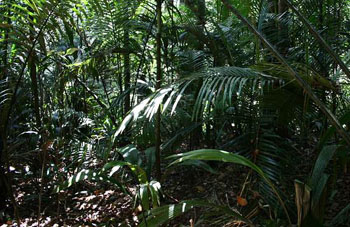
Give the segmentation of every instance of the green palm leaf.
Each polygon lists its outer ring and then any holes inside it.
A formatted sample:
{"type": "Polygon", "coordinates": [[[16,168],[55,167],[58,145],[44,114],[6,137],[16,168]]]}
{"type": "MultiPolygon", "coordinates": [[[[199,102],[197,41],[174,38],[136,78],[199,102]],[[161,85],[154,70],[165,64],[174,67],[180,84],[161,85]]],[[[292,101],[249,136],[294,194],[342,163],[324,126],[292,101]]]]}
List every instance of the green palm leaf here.
{"type": "MultiPolygon", "coordinates": [[[[167,205],[152,209],[148,214],[147,218],[139,225],[140,227],[149,226],[159,226],[174,218],[183,214],[187,212],[195,207],[204,207],[218,210],[222,213],[232,217],[236,218],[245,222],[250,226],[254,225],[247,219],[242,216],[237,212],[230,209],[230,208],[209,203],[208,201],[198,200],[185,200],[187,201],[182,201],[177,204],[173,204],[167,205]]],[[[142,217],[138,219],[142,219],[142,217]]]]}
{"type": "Polygon", "coordinates": [[[200,149],[202,150],[197,150],[185,153],[170,156],[169,158],[178,158],[170,164],[170,166],[179,163],[183,162],[187,160],[202,160],[219,161],[233,163],[242,165],[250,168],[256,172],[272,189],[279,201],[284,210],[288,220],[290,220],[288,212],[282,199],[277,190],[271,181],[266,175],[261,168],[256,165],[252,162],[244,157],[240,155],[235,154],[220,150],[210,149],[200,149]]]}
{"type": "Polygon", "coordinates": [[[136,106],[130,112],[124,119],[114,136],[120,135],[126,128],[128,124],[144,116],[149,119],[152,118],[163,103],[162,113],[166,112],[172,105],[170,114],[174,113],[179,102],[185,93],[190,84],[200,79],[204,80],[203,84],[198,94],[194,108],[193,117],[198,117],[209,103],[224,102],[222,103],[231,102],[232,96],[235,96],[241,93],[245,87],[262,92],[264,87],[271,86],[273,82],[278,81],[283,82],[279,79],[249,68],[233,67],[216,67],[203,70],[192,74],[176,83],[163,88],[155,92],[136,106]]]}

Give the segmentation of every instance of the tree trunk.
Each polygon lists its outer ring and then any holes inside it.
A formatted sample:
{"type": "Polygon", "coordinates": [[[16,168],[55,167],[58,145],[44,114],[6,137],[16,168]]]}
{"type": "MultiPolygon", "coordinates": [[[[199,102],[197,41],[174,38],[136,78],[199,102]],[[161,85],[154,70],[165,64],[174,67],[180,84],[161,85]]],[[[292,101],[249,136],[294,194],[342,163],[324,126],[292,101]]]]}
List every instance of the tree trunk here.
{"type": "MultiPolygon", "coordinates": [[[[198,0],[194,1],[186,0],[184,1],[187,7],[191,9],[191,10],[196,16],[197,21],[196,23],[198,27],[199,25],[200,32],[198,32],[204,36],[206,35],[205,29],[206,21],[206,5],[205,0],[198,0]]],[[[202,126],[199,126],[193,130],[190,135],[190,149],[193,149],[199,146],[203,133],[202,126]]],[[[197,97],[201,88],[203,83],[203,79],[199,79],[198,83],[194,86],[195,93],[195,97],[197,97]]],[[[204,47],[205,41],[198,39],[198,42],[195,48],[196,49],[200,51],[203,51],[205,46],[204,47]]],[[[202,121],[201,115],[197,117],[199,118],[196,117],[195,122],[192,122],[195,124],[202,121]]],[[[207,131],[207,135],[210,135],[210,131],[208,131],[210,127],[210,122],[208,122],[206,127],[207,131]]],[[[192,105],[193,107],[196,101],[195,99],[192,105]]],[[[209,140],[207,142],[210,144],[209,140]]],[[[215,48],[215,46],[212,47],[215,48]]]]}
{"type": "Polygon", "coordinates": [[[278,7],[277,3],[278,5],[278,0],[268,0],[269,8],[269,12],[272,13],[277,13],[277,8],[278,10],[277,5],[278,7]]]}
{"type": "Polygon", "coordinates": [[[34,109],[36,120],[36,125],[39,130],[41,127],[41,121],[39,103],[39,95],[38,88],[37,75],[35,59],[35,55],[36,54],[32,53],[29,61],[30,73],[32,90],[34,101],[34,109]]]}
{"type": "MultiPolygon", "coordinates": [[[[38,129],[39,131],[41,127],[41,122],[40,109],[39,100],[38,83],[38,79],[36,65],[36,56],[35,49],[33,49],[29,57],[28,65],[30,72],[31,83],[33,99],[34,99],[34,109],[36,121],[36,125],[38,129]]],[[[34,36],[33,32],[31,32],[30,37],[31,42],[34,42],[34,36]]],[[[34,26],[33,24],[30,25],[32,28],[34,32],[34,26]]],[[[33,18],[30,19],[33,20],[33,18]]]]}
{"type": "Polygon", "coordinates": [[[279,0],[278,7],[278,12],[281,17],[280,23],[278,25],[278,38],[279,48],[278,48],[280,52],[283,56],[287,56],[290,44],[289,36],[288,31],[289,30],[288,25],[282,22],[285,21],[287,19],[288,15],[288,6],[284,0],[279,0]]]}
{"type": "MultiPolygon", "coordinates": [[[[160,89],[162,80],[161,58],[161,47],[162,43],[161,40],[162,18],[162,10],[161,8],[162,4],[162,0],[157,0],[157,11],[156,9],[157,17],[157,33],[156,37],[157,49],[156,57],[157,65],[156,89],[156,90],[160,89]]],[[[161,118],[160,107],[156,115],[155,128],[155,138],[156,160],[156,177],[159,182],[161,178],[161,147],[161,134],[160,130],[161,118]]]]}
{"type": "MultiPolygon", "coordinates": [[[[129,47],[130,49],[129,42],[130,36],[128,28],[125,28],[124,33],[124,48],[127,50],[125,54],[124,55],[124,73],[125,91],[128,91],[130,88],[130,56],[129,47]]],[[[130,109],[130,94],[129,94],[125,96],[124,107],[125,115],[130,109]]]]}

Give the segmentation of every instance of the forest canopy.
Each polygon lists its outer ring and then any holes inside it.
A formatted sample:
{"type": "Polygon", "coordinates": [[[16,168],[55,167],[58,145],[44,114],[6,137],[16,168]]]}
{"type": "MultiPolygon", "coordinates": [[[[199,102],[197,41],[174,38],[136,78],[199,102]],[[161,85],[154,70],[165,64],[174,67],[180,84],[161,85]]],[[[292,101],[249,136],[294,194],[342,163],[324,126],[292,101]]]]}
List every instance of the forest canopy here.
{"type": "Polygon", "coordinates": [[[350,66],[350,2],[345,0],[42,0],[0,0],[0,225],[9,226],[227,226],[350,226],[350,66]]]}

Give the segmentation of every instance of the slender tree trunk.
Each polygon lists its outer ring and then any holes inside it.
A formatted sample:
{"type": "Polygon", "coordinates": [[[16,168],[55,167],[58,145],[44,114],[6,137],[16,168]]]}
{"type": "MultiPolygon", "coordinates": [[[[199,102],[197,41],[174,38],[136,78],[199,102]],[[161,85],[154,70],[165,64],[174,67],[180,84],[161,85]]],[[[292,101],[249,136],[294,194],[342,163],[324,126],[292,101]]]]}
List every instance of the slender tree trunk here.
{"type": "MultiPolygon", "coordinates": [[[[206,5],[205,0],[198,0],[198,4],[197,7],[198,11],[197,15],[198,21],[198,25],[200,26],[201,32],[202,34],[206,34],[205,30],[206,20],[206,5]]],[[[203,135],[202,125],[201,124],[198,128],[193,131],[192,138],[192,142],[191,146],[199,146],[203,135]]],[[[212,141],[210,140],[211,132],[212,134],[211,125],[212,122],[208,121],[206,127],[206,133],[207,137],[210,137],[206,140],[208,146],[212,145],[212,141]]],[[[196,96],[197,97],[201,88],[203,85],[203,79],[200,79],[198,83],[198,88],[196,96]]],[[[199,50],[203,51],[204,49],[204,42],[200,42],[199,50]]],[[[198,118],[196,122],[194,123],[199,123],[202,119],[203,118],[198,118]]],[[[193,148],[196,149],[196,147],[193,148]]]]}
{"type": "MultiPolygon", "coordinates": [[[[156,55],[157,67],[156,88],[157,90],[161,88],[162,77],[161,60],[161,47],[162,43],[161,40],[162,18],[162,0],[157,0],[157,35],[156,34],[157,51],[156,55]]],[[[160,133],[161,118],[160,107],[156,115],[155,128],[155,138],[156,160],[156,177],[159,182],[161,178],[161,147],[161,131],[160,133]]]]}
{"type": "MultiPolygon", "coordinates": [[[[191,9],[191,10],[196,16],[197,21],[196,23],[200,30],[200,34],[206,35],[205,27],[206,23],[206,5],[205,0],[196,0],[198,1],[185,0],[184,2],[187,7],[191,9]]],[[[193,149],[199,145],[202,138],[203,134],[202,126],[199,126],[191,132],[190,137],[190,149],[193,149]]],[[[198,83],[194,86],[195,93],[195,97],[197,97],[201,88],[203,84],[203,80],[199,79],[198,83]]],[[[200,51],[204,50],[205,44],[203,40],[198,40],[198,42],[195,48],[200,51]]],[[[210,137],[210,124],[209,120],[206,124],[206,133],[207,137],[210,137]]],[[[194,123],[199,123],[202,119],[200,114],[197,119],[197,116],[194,123]]],[[[192,105],[193,107],[196,101],[195,99],[192,105]]],[[[211,140],[207,140],[209,146],[211,140]]],[[[215,46],[212,47],[215,48],[215,46]]]]}
{"type": "MultiPolygon", "coordinates": [[[[125,91],[128,91],[130,88],[130,56],[129,47],[130,49],[129,42],[130,36],[128,28],[125,28],[124,33],[124,48],[126,49],[126,53],[124,55],[124,73],[125,91]]],[[[130,94],[129,94],[125,96],[124,108],[125,114],[130,111],[130,94]]]]}
{"type": "MultiPolygon", "coordinates": [[[[41,121],[40,106],[39,91],[38,80],[39,78],[37,72],[37,58],[35,49],[34,47],[29,56],[28,64],[29,72],[31,80],[32,94],[34,101],[34,110],[36,121],[36,126],[40,134],[42,124],[41,121]]],[[[40,183],[40,187],[38,203],[38,215],[37,217],[38,225],[40,224],[41,214],[41,203],[43,183],[42,181],[43,177],[43,175],[40,183]]],[[[30,24],[32,30],[30,33],[30,38],[31,42],[34,42],[35,38],[35,34],[34,33],[35,29],[33,24],[30,24]]],[[[44,157],[42,153],[40,151],[38,154],[38,158],[41,163],[42,168],[45,164],[44,157]]],[[[43,143],[42,138],[39,143],[40,148],[42,141],[43,143]]],[[[33,20],[32,16],[30,19],[33,20]]],[[[29,10],[31,11],[30,7],[29,10]]]]}
{"type": "MultiPolygon", "coordinates": [[[[3,56],[3,60],[2,58],[3,64],[3,68],[1,69],[0,80],[2,80],[6,78],[7,77],[8,57],[8,46],[9,32],[10,31],[6,30],[3,32],[5,33],[4,37],[5,39],[3,47],[3,52],[4,50],[3,56]]],[[[9,19],[7,21],[8,24],[11,24],[11,20],[9,16],[8,17],[9,19]]]]}
{"type": "MultiPolygon", "coordinates": [[[[5,39],[3,43],[3,50],[2,63],[3,67],[0,70],[1,74],[0,75],[0,80],[5,80],[8,76],[8,49],[9,45],[8,41],[9,37],[9,31],[5,29],[4,33],[4,37],[5,39]]],[[[6,129],[4,128],[4,124],[3,119],[5,118],[6,114],[6,107],[5,105],[1,107],[0,108],[0,157],[0,168],[1,168],[3,163],[2,160],[2,152],[4,148],[3,147],[2,140],[7,140],[5,133],[6,129]]],[[[7,22],[10,26],[11,22],[10,15],[8,15],[8,19],[7,22]]],[[[1,18],[5,21],[6,19],[5,17],[1,18]]],[[[0,191],[4,188],[0,186],[1,190],[0,191]]],[[[7,12],[10,13],[10,11],[7,12]]]]}
{"type": "MultiPolygon", "coordinates": [[[[118,70],[117,75],[118,79],[118,83],[119,89],[120,90],[119,93],[122,94],[124,90],[123,87],[123,75],[121,70],[118,70]]],[[[118,69],[121,69],[122,67],[122,63],[121,65],[122,59],[120,54],[117,54],[116,64],[118,67],[118,69]]]]}
{"type": "MultiPolygon", "coordinates": [[[[32,93],[34,101],[34,110],[36,121],[36,126],[39,131],[41,130],[41,121],[39,93],[38,83],[37,64],[36,65],[37,58],[36,53],[34,48],[33,50],[30,54],[28,64],[31,81],[32,93]]],[[[37,218],[38,224],[40,224],[41,214],[41,196],[43,184],[42,180],[40,183],[40,188],[38,206],[38,214],[37,218]]],[[[43,167],[45,163],[43,155],[39,151],[38,157],[42,167],[43,167]]],[[[34,34],[31,32],[30,38],[33,43],[34,41],[34,34]]],[[[34,26],[31,24],[32,29],[34,30],[34,26]]],[[[40,148],[40,144],[44,141],[40,141],[39,146],[40,148]]]]}
{"type": "Polygon", "coordinates": [[[34,53],[34,51],[31,55],[29,62],[30,72],[32,90],[34,101],[34,108],[36,120],[36,125],[39,130],[41,127],[41,121],[39,103],[39,99],[38,84],[37,80],[36,61],[35,59],[36,57],[34,53]]]}
{"type": "Polygon", "coordinates": [[[65,82],[65,78],[62,72],[62,66],[60,62],[57,62],[56,67],[58,80],[59,82],[59,87],[57,96],[58,100],[59,107],[63,110],[64,108],[64,98],[65,82]]]}
{"type": "Polygon", "coordinates": [[[268,0],[269,8],[269,12],[272,13],[277,13],[278,0],[268,0]]]}
{"type": "MultiPolygon", "coordinates": [[[[289,42],[288,27],[283,21],[285,21],[286,17],[288,17],[288,7],[285,2],[284,0],[279,0],[278,3],[278,13],[280,18],[281,18],[278,22],[278,38],[276,46],[277,50],[278,50],[284,58],[288,55],[288,52],[290,44],[289,42]]],[[[285,137],[289,137],[289,133],[288,126],[287,124],[277,124],[277,133],[281,136],[285,137]]]]}
{"type": "Polygon", "coordinates": [[[281,18],[282,18],[279,23],[278,27],[278,31],[279,37],[278,36],[279,49],[280,53],[284,56],[287,56],[290,44],[288,32],[289,29],[287,24],[282,21],[285,21],[288,16],[288,6],[284,0],[279,0],[278,7],[278,12],[281,18]]]}
{"type": "MultiPolygon", "coordinates": [[[[36,125],[39,130],[41,129],[41,121],[40,110],[39,99],[38,82],[38,78],[36,66],[36,61],[37,59],[35,49],[33,49],[33,50],[30,54],[29,58],[28,65],[30,72],[31,83],[32,89],[32,93],[34,101],[34,109],[36,120],[36,125]]],[[[31,32],[30,39],[33,43],[34,41],[34,36],[33,32],[31,32]]],[[[32,29],[34,30],[34,26],[35,25],[31,24],[32,29]]],[[[32,20],[34,19],[32,18],[31,18],[32,20]]]]}

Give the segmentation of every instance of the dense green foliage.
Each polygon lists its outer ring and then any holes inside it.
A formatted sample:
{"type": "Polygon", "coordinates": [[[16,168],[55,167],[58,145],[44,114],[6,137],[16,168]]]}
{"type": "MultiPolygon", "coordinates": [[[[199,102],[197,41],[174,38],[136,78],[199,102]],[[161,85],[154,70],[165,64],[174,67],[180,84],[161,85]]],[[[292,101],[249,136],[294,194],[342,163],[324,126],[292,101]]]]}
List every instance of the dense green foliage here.
{"type": "Polygon", "coordinates": [[[350,1],[339,0],[113,0],[1,0],[0,6],[0,224],[12,219],[19,222],[28,215],[40,222],[52,213],[44,208],[51,203],[59,208],[64,202],[59,199],[69,191],[79,190],[85,182],[94,182],[95,186],[116,188],[132,199],[135,207],[141,207],[137,219],[140,226],[158,226],[195,208],[199,215],[190,226],[222,226],[242,222],[248,225],[285,226],[296,224],[300,226],[349,225],[350,200],[340,202],[343,209],[335,214],[326,211],[337,193],[337,178],[346,174],[350,148],[350,69],[350,1]],[[176,171],[190,177],[194,170],[204,174],[225,174],[225,167],[233,165],[241,183],[234,199],[235,203],[219,203],[220,199],[195,197],[179,202],[161,188],[171,183],[171,172],[176,171]],[[32,195],[19,199],[22,184],[32,185],[32,195]],[[26,214],[26,203],[36,203],[35,214],[26,214]]]}

